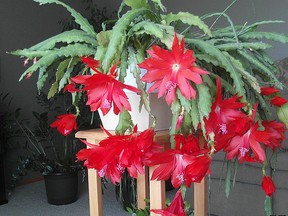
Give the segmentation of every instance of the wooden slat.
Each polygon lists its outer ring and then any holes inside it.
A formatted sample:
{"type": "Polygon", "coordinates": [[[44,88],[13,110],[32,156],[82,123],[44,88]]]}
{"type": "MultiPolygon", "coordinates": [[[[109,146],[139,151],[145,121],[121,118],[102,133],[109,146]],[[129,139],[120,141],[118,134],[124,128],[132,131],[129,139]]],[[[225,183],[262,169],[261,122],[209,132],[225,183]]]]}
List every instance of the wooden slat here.
{"type": "Polygon", "coordinates": [[[100,129],[89,129],[91,130],[79,131],[75,134],[76,139],[77,138],[84,139],[88,139],[97,140],[98,142],[102,140],[106,137],[109,137],[100,129]]]}
{"type": "Polygon", "coordinates": [[[103,215],[102,198],[101,184],[101,180],[97,174],[97,171],[92,169],[88,169],[88,182],[89,198],[89,202],[90,216],[101,216],[103,215]]]}
{"type": "MultiPolygon", "coordinates": [[[[94,169],[88,169],[88,184],[89,200],[90,216],[102,216],[103,214],[102,195],[102,188],[101,179],[98,175],[96,170],[94,169]]],[[[92,144],[96,144],[100,141],[99,140],[90,138],[87,138],[87,142],[91,143],[92,144]]]]}
{"type": "MultiPolygon", "coordinates": [[[[151,180],[149,181],[150,187],[150,209],[164,209],[165,207],[166,194],[165,193],[165,181],[161,181],[151,180]]],[[[152,174],[156,167],[155,166],[153,167],[149,167],[149,179],[151,179],[152,174]]],[[[157,216],[160,214],[156,214],[152,212],[149,214],[152,216],[157,216]]]]}
{"type": "MultiPolygon", "coordinates": [[[[165,181],[161,181],[151,180],[152,174],[156,167],[155,166],[153,167],[149,167],[149,176],[150,182],[149,180],[150,192],[150,209],[164,209],[165,207],[166,198],[165,185],[165,181]]],[[[170,148],[170,138],[169,133],[166,129],[165,131],[158,131],[155,136],[154,138],[155,142],[159,143],[159,144],[163,145],[165,151],[169,146],[170,148]]],[[[150,215],[153,216],[159,215],[152,212],[151,211],[150,215]]]]}
{"type": "Polygon", "coordinates": [[[143,209],[145,208],[147,204],[145,200],[149,198],[149,182],[148,167],[145,167],[145,173],[143,174],[138,174],[137,179],[137,205],[138,209],[143,209]]]}
{"type": "Polygon", "coordinates": [[[208,203],[208,199],[207,182],[207,178],[205,178],[199,183],[194,183],[194,216],[207,216],[208,203]]]}

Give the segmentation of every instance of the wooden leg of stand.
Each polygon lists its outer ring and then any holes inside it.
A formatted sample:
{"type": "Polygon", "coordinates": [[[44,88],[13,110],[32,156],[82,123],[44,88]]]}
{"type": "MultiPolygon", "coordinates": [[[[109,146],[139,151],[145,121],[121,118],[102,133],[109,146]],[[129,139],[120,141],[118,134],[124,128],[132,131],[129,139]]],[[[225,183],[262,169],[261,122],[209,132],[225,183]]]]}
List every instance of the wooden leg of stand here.
{"type": "Polygon", "coordinates": [[[102,202],[102,195],[101,182],[101,178],[97,175],[97,171],[92,169],[88,169],[88,182],[89,198],[90,212],[90,216],[101,216],[103,215],[102,202]]]}
{"type": "MultiPolygon", "coordinates": [[[[162,181],[150,180],[150,209],[164,209],[165,207],[166,194],[165,193],[165,181],[162,181]]],[[[151,176],[155,168],[156,167],[150,167],[149,170],[149,179],[151,179],[151,176]]],[[[157,216],[159,215],[152,212],[151,212],[150,216],[157,216]]]]}
{"type": "MultiPolygon", "coordinates": [[[[90,216],[103,216],[102,196],[102,189],[101,178],[97,175],[97,171],[93,169],[88,169],[88,186],[89,198],[90,216]]],[[[95,143],[97,142],[93,139],[88,139],[86,140],[90,143],[95,143]]]]}
{"type": "Polygon", "coordinates": [[[194,216],[207,216],[208,203],[207,178],[205,178],[199,183],[194,183],[194,216]]]}
{"type": "Polygon", "coordinates": [[[148,184],[149,178],[148,169],[149,168],[145,167],[145,172],[142,176],[142,174],[138,174],[137,181],[137,205],[138,209],[144,209],[146,207],[146,203],[145,199],[148,198],[149,188],[148,184]]]}

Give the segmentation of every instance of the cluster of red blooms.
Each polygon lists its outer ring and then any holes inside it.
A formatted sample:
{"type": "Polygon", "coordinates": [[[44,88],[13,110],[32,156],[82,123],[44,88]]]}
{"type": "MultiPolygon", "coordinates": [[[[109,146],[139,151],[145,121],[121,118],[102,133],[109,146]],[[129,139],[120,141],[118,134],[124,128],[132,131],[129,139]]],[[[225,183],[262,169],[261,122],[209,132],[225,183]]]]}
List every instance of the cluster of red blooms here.
{"type": "Polygon", "coordinates": [[[92,168],[97,169],[100,177],[105,177],[111,180],[113,184],[119,183],[125,168],[133,178],[137,178],[138,173],[144,174],[144,166],[148,165],[149,158],[161,149],[161,146],[154,142],[154,137],[155,133],[152,129],[148,129],[138,134],[137,131],[137,126],[135,126],[132,134],[126,135],[113,135],[105,130],[108,137],[97,144],[99,145],[93,145],[83,141],[91,148],[83,149],[77,153],[78,160],[86,160],[84,165],[88,168],[92,168]]]}
{"type": "MultiPolygon", "coordinates": [[[[237,157],[240,163],[247,162],[256,162],[263,163],[266,159],[265,148],[274,150],[279,147],[284,139],[285,125],[275,121],[261,121],[256,119],[257,104],[250,110],[243,111],[247,104],[241,101],[242,97],[235,95],[228,98],[223,98],[222,89],[220,78],[216,78],[217,92],[209,117],[204,119],[206,135],[199,129],[193,134],[186,135],[178,134],[174,135],[175,148],[162,151],[161,147],[153,141],[154,131],[150,128],[138,134],[135,126],[133,133],[129,135],[113,135],[106,131],[108,137],[95,146],[84,141],[89,147],[80,151],[77,155],[78,160],[83,160],[88,168],[95,168],[98,172],[99,176],[108,178],[114,183],[120,182],[123,171],[127,169],[131,176],[136,178],[138,173],[144,173],[143,166],[157,166],[152,175],[152,179],[159,180],[166,180],[170,178],[174,187],[177,188],[184,184],[188,187],[194,182],[199,182],[208,174],[213,154],[221,150],[226,151],[226,159],[230,160],[237,157]]],[[[180,42],[175,34],[171,52],[156,45],[152,46],[152,50],[146,52],[151,56],[138,65],[148,71],[141,80],[153,84],[148,91],[150,93],[157,89],[159,97],[165,96],[167,104],[171,105],[177,97],[177,90],[188,100],[195,99],[197,93],[190,83],[202,84],[201,74],[210,74],[194,65],[196,60],[193,56],[193,51],[185,49],[184,39],[180,42]]],[[[139,89],[124,84],[117,80],[116,65],[111,68],[109,74],[104,74],[99,71],[100,63],[92,58],[86,57],[81,60],[96,73],[92,75],[83,75],[72,78],[70,84],[64,89],[72,93],[80,90],[76,88],[76,83],[84,86],[80,91],[86,91],[88,98],[87,105],[94,111],[100,109],[104,115],[108,113],[112,107],[115,114],[119,113],[122,108],[130,111],[131,107],[123,88],[139,93],[139,89]]],[[[76,116],[72,114],[60,115],[51,126],[56,127],[63,135],[67,135],[73,130],[77,129],[76,122],[76,116]]],[[[164,210],[151,210],[162,215],[185,215],[183,199],[179,190],[170,206],[164,210]]],[[[271,105],[281,106],[288,101],[277,95],[279,90],[272,87],[264,87],[260,89],[262,95],[270,99],[271,105]]],[[[271,196],[275,189],[272,179],[264,173],[262,187],[267,196],[271,196]]],[[[177,123],[177,127],[181,127],[185,110],[182,110],[177,123]]]]}

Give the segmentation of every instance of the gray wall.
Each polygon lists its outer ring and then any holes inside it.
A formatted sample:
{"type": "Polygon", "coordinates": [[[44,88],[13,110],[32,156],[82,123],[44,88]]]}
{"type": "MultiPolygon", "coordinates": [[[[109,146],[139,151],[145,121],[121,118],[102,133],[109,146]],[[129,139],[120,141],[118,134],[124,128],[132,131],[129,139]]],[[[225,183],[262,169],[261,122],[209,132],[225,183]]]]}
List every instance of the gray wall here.
{"type": "MultiPolygon", "coordinates": [[[[0,91],[9,92],[14,97],[15,107],[22,107],[28,116],[33,109],[37,109],[34,98],[36,91],[35,81],[36,73],[28,80],[18,82],[20,75],[25,69],[23,65],[23,59],[6,54],[5,52],[21,48],[25,48],[30,46],[61,31],[61,27],[57,22],[62,19],[70,16],[66,10],[60,6],[54,5],[48,5],[40,6],[31,0],[2,0],[0,11],[0,27],[1,31],[0,38],[0,91]]],[[[288,5],[288,1],[284,0],[271,1],[269,0],[247,0],[243,1],[237,1],[228,12],[235,24],[242,24],[247,21],[250,24],[259,20],[268,20],[273,19],[288,20],[288,15],[287,11],[288,5]]],[[[206,13],[217,11],[223,11],[230,1],[226,0],[218,1],[205,0],[199,1],[178,0],[176,5],[174,1],[165,1],[168,11],[190,11],[195,14],[200,16],[206,13]]],[[[274,59],[280,59],[287,56],[287,47],[276,43],[276,47],[269,51],[274,59]]],[[[269,25],[262,26],[264,30],[288,33],[288,23],[283,24],[269,25]]],[[[98,7],[106,6],[111,11],[117,9],[120,1],[105,0],[107,1],[97,1],[98,7]]],[[[73,7],[82,10],[80,1],[66,1],[73,7]]],[[[225,25],[228,23],[223,18],[219,20],[219,25],[225,25]]]]}
{"type": "MultiPolygon", "coordinates": [[[[9,55],[6,54],[7,51],[11,51],[23,48],[27,48],[49,37],[61,32],[61,27],[58,23],[61,19],[70,18],[70,14],[63,8],[61,6],[51,5],[40,6],[31,0],[1,0],[0,15],[0,27],[1,31],[0,38],[0,92],[10,93],[13,97],[13,101],[16,107],[21,107],[24,112],[24,116],[31,116],[31,111],[38,110],[35,98],[36,92],[36,87],[35,83],[37,72],[29,79],[18,83],[19,76],[24,72],[25,68],[23,64],[24,59],[9,55]]],[[[82,12],[80,1],[69,1],[74,2],[72,6],[76,8],[80,8],[82,12]]]]}
{"type": "MultiPolygon", "coordinates": [[[[16,57],[4,54],[7,51],[15,50],[15,49],[28,47],[40,41],[61,31],[61,26],[57,24],[58,21],[70,15],[61,6],[50,5],[40,6],[31,0],[1,0],[0,15],[0,92],[8,92],[13,96],[15,107],[22,107],[24,111],[24,116],[29,116],[32,110],[38,109],[35,100],[36,91],[35,80],[35,75],[28,80],[23,81],[19,83],[18,79],[20,75],[24,70],[23,61],[16,57]]],[[[211,201],[211,212],[221,215],[264,215],[263,205],[264,199],[264,194],[261,190],[260,182],[261,180],[261,174],[259,168],[251,167],[247,169],[240,168],[239,177],[239,182],[232,191],[230,199],[226,200],[223,185],[219,184],[219,179],[222,163],[219,161],[213,164],[212,174],[213,173],[211,201]]],[[[235,24],[243,24],[247,21],[249,25],[256,21],[276,19],[288,21],[288,0],[239,0],[228,12],[235,24]]],[[[232,0],[180,0],[174,1],[168,0],[162,1],[167,7],[168,11],[189,11],[199,16],[210,12],[223,11],[229,4],[232,0]]],[[[276,214],[288,214],[288,208],[287,171],[279,171],[276,175],[276,184],[279,188],[275,197],[276,214]]],[[[276,44],[275,48],[268,51],[275,60],[281,59],[288,56],[287,46],[276,44]]],[[[284,33],[288,33],[288,23],[283,24],[267,25],[262,27],[263,31],[275,31],[284,33]]],[[[94,0],[100,7],[105,6],[111,11],[118,8],[120,1],[111,0],[99,1],[94,0]]],[[[280,158],[281,162],[280,166],[283,170],[287,169],[287,154],[281,154],[280,158]]],[[[76,1],[67,1],[70,5],[82,11],[80,0],[76,1]]],[[[226,19],[221,19],[218,24],[222,26],[227,24],[226,19]]]]}

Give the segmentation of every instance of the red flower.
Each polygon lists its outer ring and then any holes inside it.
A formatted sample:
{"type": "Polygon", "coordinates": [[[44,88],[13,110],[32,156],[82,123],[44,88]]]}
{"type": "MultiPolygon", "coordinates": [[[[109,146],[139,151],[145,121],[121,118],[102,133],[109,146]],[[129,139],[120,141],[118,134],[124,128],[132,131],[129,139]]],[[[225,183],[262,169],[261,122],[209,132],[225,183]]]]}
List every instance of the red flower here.
{"type": "Polygon", "coordinates": [[[96,111],[99,107],[102,112],[104,116],[109,112],[113,105],[114,110],[113,110],[116,115],[121,111],[123,107],[127,110],[131,112],[131,107],[126,94],[123,90],[125,88],[131,91],[138,93],[141,91],[133,86],[126,85],[122,83],[115,78],[117,74],[116,73],[116,66],[113,66],[110,70],[110,74],[104,74],[98,71],[96,68],[98,66],[98,62],[90,58],[87,66],[94,70],[96,73],[93,75],[80,75],[70,79],[76,83],[84,85],[83,91],[87,91],[88,100],[86,104],[90,106],[91,111],[96,111]],[[95,61],[97,63],[92,63],[95,61]]]}
{"type": "Polygon", "coordinates": [[[192,182],[196,182],[200,183],[209,171],[210,165],[212,161],[212,160],[211,156],[207,154],[205,154],[198,156],[194,157],[194,158],[191,164],[188,165],[185,170],[185,179],[187,187],[190,187],[192,182]]]}
{"type": "Polygon", "coordinates": [[[115,151],[107,151],[107,149],[103,147],[97,145],[93,145],[82,140],[85,144],[86,144],[91,147],[89,148],[80,150],[76,155],[77,159],[81,161],[85,160],[84,164],[87,168],[99,170],[97,172],[100,177],[106,177],[106,179],[110,179],[113,184],[119,183],[121,179],[124,168],[118,162],[118,158],[114,155],[115,151]]]}
{"type": "Polygon", "coordinates": [[[137,135],[137,127],[135,127],[134,132],[130,135],[113,135],[106,131],[108,137],[100,142],[99,145],[92,145],[84,141],[90,148],[80,150],[76,155],[78,160],[85,160],[84,165],[89,168],[93,168],[98,170],[98,175],[102,177],[104,176],[108,179],[111,179],[112,183],[120,182],[121,177],[125,168],[133,178],[137,178],[137,172],[144,174],[144,169],[143,167],[151,156],[156,152],[160,151],[160,146],[152,140],[155,133],[152,129],[148,129],[144,131],[137,135]]]}
{"type": "Polygon", "coordinates": [[[148,164],[150,165],[148,166],[159,165],[154,171],[151,178],[153,180],[168,180],[171,176],[171,182],[174,188],[178,188],[179,187],[183,184],[185,183],[184,175],[184,171],[187,165],[191,163],[193,158],[192,156],[185,154],[184,154],[179,150],[169,149],[165,151],[165,152],[157,154],[152,157],[152,163],[148,164]]]}
{"type": "Polygon", "coordinates": [[[225,99],[222,98],[222,87],[221,82],[219,76],[216,81],[217,87],[217,94],[215,100],[212,104],[211,111],[208,119],[205,119],[205,126],[207,134],[209,135],[209,133],[214,132],[214,134],[226,134],[230,132],[228,127],[227,127],[230,122],[233,121],[238,118],[245,117],[245,114],[239,110],[245,106],[245,104],[244,103],[238,102],[241,98],[242,97],[233,96],[229,98],[225,99]]]}
{"type": "Polygon", "coordinates": [[[182,198],[181,190],[178,190],[173,200],[167,209],[161,210],[152,209],[151,212],[162,215],[163,216],[184,216],[186,215],[184,209],[185,206],[184,205],[183,196],[182,198]]]}
{"type": "Polygon", "coordinates": [[[254,123],[256,112],[256,107],[255,105],[252,116],[246,116],[245,118],[241,118],[234,120],[235,126],[235,136],[229,142],[224,151],[227,152],[226,157],[229,160],[237,156],[240,162],[245,161],[247,155],[250,155],[250,149],[254,154],[255,159],[261,163],[265,160],[266,156],[265,157],[265,152],[263,148],[260,143],[265,144],[269,144],[269,137],[271,136],[269,132],[264,130],[265,131],[258,130],[259,126],[258,122],[254,123]]]}
{"type": "Polygon", "coordinates": [[[270,103],[275,106],[280,107],[286,103],[288,102],[288,100],[284,99],[285,98],[278,96],[274,96],[276,97],[271,98],[270,103]]]}
{"type": "MultiPolygon", "coordinates": [[[[151,162],[148,164],[149,166],[158,165],[158,166],[154,171],[151,177],[152,180],[168,180],[171,176],[171,182],[174,188],[179,188],[182,184],[186,184],[185,179],[185,171],[186,167],[195,161],[195,157],[205,151],[205,152],[209,151],[206,149],[200,150],[200,146],[199,139],[191,134],[186,137],[179,134],[174,136],[176,143],[176,149],[169,149],[163,152],[156,154],[151,157],[151,162]]],[[[205,148],[208,146],[204,144],[205,148]]]]}
{"type": "Polygon", "coordinates": [[[196,84],[201,84],[202,82],[201,74],[208,74],[208,72],[201,69],[193,65],[196,60],[193,56],[193,50],[185,50],[185,43],[183,38],[180,44],[176,35],[175,34],[171,52],[156,45],[152,45],[152,50],[147,51],[151,57],[143,61],[139,66],[139,67],[147,69],[149,71],[142,77],[142,81],[149,83],[154,82],[152,86],[149,88],[148,93],[150,93],[157,89],[158,89],[158,96],[160,99],[165,93],[168,106],[175,100],[176,96],[176,89],[178,88],[184,97],[189,100],[196,97],[196,92],[191,85],[189,81],[193,82],[196,84]]]}
{"type": "Polygon", "coordinates": [[[279,92],[279,90],[274,87],[261,87],[261,94],[265,96],[273,94],[279,92]]]}
{"type": "Polygon", "coordinates": [[[176,149],[181,149],[181,152],[189,154],[192,154],[196,152],[199,152],[200,150],[199,138],[191,134],[189,134],[186,138],[184,135],[180,134],[175,134],[174,137],[176,144],[176,149]]]}
{"type": "Polygon", "coordinates": [[[64,115],[57,116],[57,120],[56,120],[50,124],[50,127],[55,127],[62,135],[66,136],[72,132],[73,130],[77,130],[76,116],[72,114],[62,114],[64,115]]]}
{"type": "Polygon", "coordinates": [[[25,79],[29,79],[32,75],[32,73],[27,73],[25,77],[25,79]]]}
{"type": "Polygon", "coordinates": [[[269,176],[265,176],[267,175],[263,176],[262,181],[262,189],[265,193],[267,196],[271,197],[272,195],[276,190],[274,183],[271,177],[269,176]]]}
{"type": "Polygon", "coordinates": [[[282,142],[285,138],[285,134],[284,134],[286,129],[285,128],[285,124],[274,121],[263,121],[262,124],[265,128],[266,131],[270,133],[269,141],[270,142],[265,145],[269,146],[274,152],[275,148],[281,147],[281,144],[282,142]]]}
{"type": "Polygon", "coordinates": [[[71,83],[66,85],[63,90],[64,92],[67,91],[71,93],[79,92],[81,90],[76,89],[76,86],[74,82],[71,83]]]}
{"type": "Polygon", "coordinates": [[[94,70],[94,71],[98,69],[96,68],[99,68],[101,64],[100,65],[100,61],[94,59],[88,56],[86,57],[80,57],[83,63],[85,63],[87,66],[88,67],[94,70]]]}
{"type": "Polygon", "coordinates": [[[238,101],[242,98],[241,97],[233,96],[227,99],[223,99],[222,92],[222,88],[221,81],[218,76],[216,80],[217,90],[217,94],[214,102],[212,103],[211,110],[209,117],[204,119],[207,136],[214,139],[214,147],[216,152],[217,152],[224,148],[232,137],[235,136],[234,131],[234,120],[245,117],[245,114],[240,110],[246,105],[238,101]]]}

